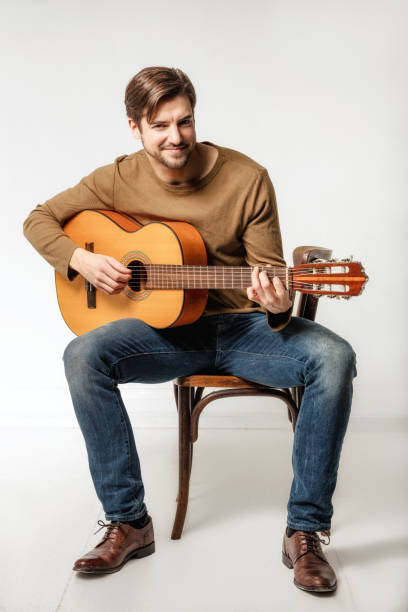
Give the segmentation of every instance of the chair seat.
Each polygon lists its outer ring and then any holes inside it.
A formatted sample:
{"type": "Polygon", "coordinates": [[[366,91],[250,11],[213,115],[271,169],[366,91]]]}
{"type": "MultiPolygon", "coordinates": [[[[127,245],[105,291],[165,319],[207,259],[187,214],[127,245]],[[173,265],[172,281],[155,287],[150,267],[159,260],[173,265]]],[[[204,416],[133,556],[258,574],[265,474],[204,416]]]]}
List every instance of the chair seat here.
{"type": "Polygon", "coordinates": [[[198,374],[178,378],[174,381],[177,386],[186,387],[220,388],[263,388],[268,389],[269,387],[234,376],[220,375],[215,375],[198,374]]]}

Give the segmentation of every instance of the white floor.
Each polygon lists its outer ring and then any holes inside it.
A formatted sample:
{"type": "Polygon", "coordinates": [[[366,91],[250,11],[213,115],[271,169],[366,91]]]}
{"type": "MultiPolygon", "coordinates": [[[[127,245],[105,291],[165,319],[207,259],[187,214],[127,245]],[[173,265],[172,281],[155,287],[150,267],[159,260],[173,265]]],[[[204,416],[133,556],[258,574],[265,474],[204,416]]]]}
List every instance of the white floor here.
{"type": "Polygon", "coordinates": [[[354,426],[352,421],[343,449],[339,478],[334,500],[335,511],[331,544],[324,549],[338,576],[338,590],[334,595],[320,596],[302,592],[293,585],[293,573],[281,563],[281,542],[285,521],[285,509],[291,481],[291,455],[292,435],[289,427],[264,429],[202,429],[195,447],[190,500],[183,536],[178,542],[170,539],[177,489],[177,430],[173,428],[135,428],[136,441],[140,455],[148,509],[154,520],[156,553],[144,559],[129,561],[119,573],[98,577],[86,577],[72,573],[72,562],[99,542],[103,531],[94,536],[99,518],[104,518],[89,477],[84,442],[77,428],[8,426],[0,429],[1,490],[2,494],[0,581],[0,612],[163,612],[269,612],[323,610],[327,612],[408,612],[407,432],[399,427],[354,426]]]}

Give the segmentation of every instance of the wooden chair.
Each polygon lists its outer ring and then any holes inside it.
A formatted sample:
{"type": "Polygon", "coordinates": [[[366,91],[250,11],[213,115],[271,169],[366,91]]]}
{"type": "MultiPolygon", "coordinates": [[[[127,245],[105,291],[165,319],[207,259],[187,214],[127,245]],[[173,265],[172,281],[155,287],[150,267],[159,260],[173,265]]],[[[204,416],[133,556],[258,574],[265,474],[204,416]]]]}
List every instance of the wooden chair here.
{"type": "MultiPolygon", "coordinates": [[[[294,431],[303,393],[303,387],[287,389],[278,389],[265,386],[232,376],[219,376],[202,373],[178,378],[173,382],[175,399],[178,411],[179,427],[179,485],[176,514],[172,531],[171,539],[180,539],[184,524],[188,504],[189,488],[193,454],[193,444],[198,440],[198,423],[200,414],[209,403],[217,399],[235,396],[268,396],[277,397],[284,401],[287,407],[289,420],[294,431]],[[222,390],[214,391],[203,397],[204,388],[217,388],[222,390]]],[[[331,257],[332,251],[321,247],[303,246],[296,248],[293,253],[293,259],[294,265],[311,262],[317,259],[327,259],[331,257]]],[[[316,314],[318,299],[312,295],[300,294],[296,316],[314,320],[316,314]]]]}

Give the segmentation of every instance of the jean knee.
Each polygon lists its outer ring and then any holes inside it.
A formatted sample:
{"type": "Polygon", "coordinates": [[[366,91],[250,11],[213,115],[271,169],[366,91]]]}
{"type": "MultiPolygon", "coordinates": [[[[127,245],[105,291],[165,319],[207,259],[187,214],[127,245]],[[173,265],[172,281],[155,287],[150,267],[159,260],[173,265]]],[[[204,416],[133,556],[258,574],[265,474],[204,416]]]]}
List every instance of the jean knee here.
{"type": "Polygon", "coordinates": [[[326,364],[332,375],[335,374],[342,378],[352,378],[357,375],[356,364],[356,354],[349,342],[339,336],[335,336],[326,346],[325,357],[326,364]]]}
{"type": "Polygon", "coordinates": [[[339,353],[339,360],[344,364],[344,368],[348,371],[352,373],[353,376],[356,376],[356,354],[354,350],[348,341],[341,339],[340,345],[338,349],[339,353]]]}
{"type": "Polygon", "coordinates": [[[64,351],[62,359],[64,364],[65,372],[68,373],[73,370],[76,365],[78,361],[77,361],[80,356],[80,351],[78,346],[78,342],[79,338],[74,338],[66,347],[64,351]]]}
{"type": "Polygon", "coordinates": [[[80,336],[73,339],[66,347],[63,354],[63,359],[65,371],[67,378],[74,376],[86,376],[87,369],[91,366],[92,368],[95,352],[93,343],[86,340],[84,336],[80,336]]]}

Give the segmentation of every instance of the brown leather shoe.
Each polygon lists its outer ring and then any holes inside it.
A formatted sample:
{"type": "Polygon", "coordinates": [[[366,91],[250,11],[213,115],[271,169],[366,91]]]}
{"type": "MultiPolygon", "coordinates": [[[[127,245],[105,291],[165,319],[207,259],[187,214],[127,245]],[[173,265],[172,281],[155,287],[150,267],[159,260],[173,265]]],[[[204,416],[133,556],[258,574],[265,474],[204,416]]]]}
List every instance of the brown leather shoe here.
{"type": "Polygon", "coordinates": [[[149,515],[149,521],[143,528],[137,529],[127,524],[119,522],[104,523],[103,521],[97,521],[101,528],[106,527],[107,529],[101,542],[93,549],[75,562],[73,570],[83,573],[102,574],[115,572],[120,570],[127,561],[132,558],[141,558],[149,555],[155,552],[155,547],[153,526],[151,517],[149,515]]]}
{"type": "Polygon", "coordinates": [[[337,581],[335,573],[326,558],[322,550],[320,543],[329,544],[330,540],[326,542],[315,533],[310,533],[302,531],[297,531],[289,538],[285,529],[283,542],[282,559],[283,563],[290,569],[294,568],[294,584],[299,588],[303,590],[315,592],[328,592],[335,591],[337,587],[337,581]]]}

